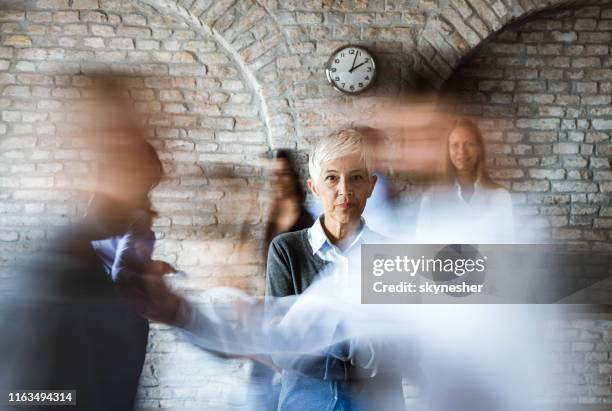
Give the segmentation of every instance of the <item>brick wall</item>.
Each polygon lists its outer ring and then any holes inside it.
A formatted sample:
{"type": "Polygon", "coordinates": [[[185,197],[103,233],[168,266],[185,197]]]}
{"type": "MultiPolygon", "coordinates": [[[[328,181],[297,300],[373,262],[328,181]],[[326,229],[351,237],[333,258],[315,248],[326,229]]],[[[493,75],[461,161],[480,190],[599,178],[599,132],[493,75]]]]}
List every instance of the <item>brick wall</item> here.
{"type": "MultiPolygon", "coordinates": [[[[512,191],[517,214],[521,215],[519,231],[532,233],[544,240],[576,245],[586,249],[609,252],[612,248],[612,209],[611,204],[612,163],[612,144],[610,138],[612,62],[610,51],[612,40],[612,8],[590,6],[543,12],[505,28],[477,48],[457,69],[447,85],[448,90],[457,93],[463,112],[480,118],[487,139],[493,176],[512,191]]],[[[608,403],[612,392],[610,320],[569,320],[552,323],[549,336],[551,381],[558,381],[543,395],[547,398],[570,403],[608,403]]]]}
{"type": "Polygon", "coordinates": [[[543,395],[549,400],[577,404],[609,404],[612,393],[612,366],[610,354],[612,350],[612,322],[608,320],[586,319],[575,319],[571,320],[557,321],[549,323],[547,344],[548,350],[545,361],[549,362],[550,382],[555,381],[543,395]]]}
{"type": "MultiPolygon", "coordinates": [[[[0,140],[0,266],[6,268],[11,260],[23,256],[58,226],[77,219],[83,214],[88,194],[95,184],[94,160],[83,136],[74,133],[78,114],[72,109],[87,93],[89,71],[113,70],[123,76],[138,109],[145,119],[148,139],[158,149],[168,175],[153,193],[153,203],[160,216],[155,222],[154,230],[159,238],[156,255],[190,274],[174,278],[174,285],[186,293],[221,285],[237,287],[255,291],[262,274],[258,232],[262,217],[259,199],[262,177],[256,164],[260,154],[269,151],[260,98],[231,51],[208,30],[195,30],[179,18],[163,14],[147,5],[135,2],[61,1],[41,1],[0,14],[0,68],[1,105],[0,140]]],[[[219,402],[223,404],[237,393],[229,389],[240,385],[237,375],[242,373],[243,363],[226,366],[196,350],[177,343],[174,334],[163,328],[153,328],[142,386],[142,405],[163,405],[219,402]]]]}
{"type": "Polygon", "coordinates": [[[547,12],[503,30],[480,47],[458,69],[450,81],[449,89],[460,92],[463,112],[486,119],[482,122],[488,139],[494,177],[511,189],[518,214],[525,216],[521,230],[537,227],[538,238],[575,244],[600,250],[612,250],[612,211],[610,200],[612,181],[610,128],[612,116],[610,105],[612,101],[612,60],[610,56],[610,44],[612,40],[612,11],[600,7],[569,8],[555,13],[547,12]]]}
{"type": "MultiPolygon", "coordinates": [[[[392,96],[410,88],[417,73],[439,86],[450,77],[465,56],[507,24],[551,6],[577,3],[572,11],[505,29],[474,55],[462,69],[478,99],[505,95],[494,105],[476,99],[469,107],[516,130],[487,133],[497,151],[498,177],[512,188],[524,213],[544,217],[541,230],[555,238],[608,247],[610,176],[603,159],[610,154],[605,92],[609,87],[609,29],[610,8],[583,8],[587,2],[519,0],[349,0],[345,1],[273,0],[28,0],[2,2],[0,13],[0,268],[32,249],[34,241],[44,239],[53,228],[80,217],[96,177],[91,156],[78,137],[67,138],[73,120],[64,112],[82,97],[88,84],[87,72],[104,68],[123,73],[146,123],[149,139],[159,150],[169,175],[154,192],[153,201],[160,214],[154,228],[159,238],[156,254],[189,274],[174,277],[173,285],[200,303],[200,291],[215,285],[230,285],[256,292],[262,276],[260,241],[264,209],[262,176],[257,158],[271,148],[286,147],[300,150],[303,165],[306,151],[318,137],[345,122],[354,113],[366,115],[379,96],[392,96]],[[333,49],[350,42],[363,44],[373,50],[381,70],[376,87],[358,98],[337,95],[324,81],[323,65],[333,49]],[[498,90],[491,84],[504,80],[480,58],[493,59],[503,77],[513,72],[512,90],[498,90]],[[537,71],[537,79],[524,78],[520,70],[537,71]],[[548,47],[560,47],[561,53],[548,56],[548,47]],[[512,104],[515,95],[533,96],[519,102],[512,104]],[[545,67],[530,67],[543,59],[545,67]],[[506,111],[515,106],[517,111],[509,116],[506,111]]],[[[165,327],[153,327],[140,395],[142,406],[243,409],[248,365],[240,361],[220,362],[194,349],[165,327]]],[[[596,383],[588,378],[574,382],[593,403],[609,399],[610,393],[588,394],[596,383]]],[[[609,354],[588,356],[598,370],[607,370],[609,354]]]]}

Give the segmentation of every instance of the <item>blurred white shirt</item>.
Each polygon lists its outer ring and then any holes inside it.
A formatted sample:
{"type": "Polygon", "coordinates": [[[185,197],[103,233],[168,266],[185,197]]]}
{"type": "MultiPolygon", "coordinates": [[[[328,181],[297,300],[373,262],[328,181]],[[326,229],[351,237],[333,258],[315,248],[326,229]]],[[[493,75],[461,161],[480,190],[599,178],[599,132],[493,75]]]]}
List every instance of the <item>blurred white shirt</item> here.
{"type": "Polygon", "coordinates": [[[504,244],[515,243],[512,201],[509,192],[503,188],[486,188],[478,180],[475,184],[473,196],[467,202],[464,198],[461,187],[457,182],[451,188],[444,188],[436,187],[428,190],[421,199],[414,242],[426,244],[504,244]]]}

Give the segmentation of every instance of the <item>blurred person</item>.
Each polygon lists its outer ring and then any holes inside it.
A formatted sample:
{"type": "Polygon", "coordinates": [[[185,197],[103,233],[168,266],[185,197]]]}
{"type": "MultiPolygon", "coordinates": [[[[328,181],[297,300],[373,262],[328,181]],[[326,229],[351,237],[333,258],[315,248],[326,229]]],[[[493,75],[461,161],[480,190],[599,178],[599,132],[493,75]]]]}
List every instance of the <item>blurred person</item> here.
{"type": "Polygon", "coordinates": [[[126,286],[139,281],[144,273],[160,275],[168,270],[169,264],[151,261],[154,239],[150,228],[153,215],[148,194],[162,177],[162,165],[153,147],[144,140],[123,90],[112,76],[95,75],[94,83],[95,98],[89,102],[92,110],[85,134],[99,159],[97,188],[89,204],[86,217],[79,223],[66,228],[56,236],[20,270],[14,299],[8,304],[1,319],[3,330],[0,340],[0,354],[4,370],[0,386],[13,390],[36,389],[76,390],[76,410],[132,410],[145,355],[149,328],[147,321],[122,294],[135,288],[126,286]]]}
{"type": "Polygon", "coordinates": [[[304,206],[305,195],[302,189],[294,163],[290,153],[286,150],[275,150],[272,154],[273,158],[271,168],[272,203],[268,217],[266,229],[266,251],[271,241],[278,235],[287,232],[297,231],[312,226],[314,221],[311,215],[304,206]]]}
{"type": "Polygon", "coordinates": [[[443,156],[441,179],[432,186],[422,197],[418,215],[415,241],[425,243],[514,243],[514,234],[512,201],[509,193],[504,187],[492,180],[487,169],[484,138],[476,122],[466,118],[458,118],[446,138],[443,156]]]}
{"type": "MultiPolygon", "coordinates": [[[[275,298],[301,294],[317,279],[332,266],[337,274],[337,286],[342,287],[357,279],[349,279],[349,255],[358,253],[361,244],[371,242],[384,242],[384,238],[370,230],[361,216],[374,189],[377,178],[372,172],[372,160],[364,149],[366,136],[353,129],[343,129],[320,140],[312,152],[309,162],[310,177],[308,187],[318,200],[322,202],[324,211],[312,227],[295,232],[282,234],[271,242],[268,258],[266,296],[275,298]]],[[[383,398],[390,410],[403,409],[403,397],[400,376],[385,376],[383,371],[369,381],[365,380],[353,380],[351,360],[356,359],[345,344],[337,344],[319,356],[305,357],[297,366],[293,358],[289,368],[276,358],[276,362],[282,369],[282,384],[278,410],[336,410],[381,409],[382,404],[374,398],[383,398]]]]}
{"type": "MultiPolygon", "coordinates": [[[[150,144],[136,136],[131,136],[131,144],[112,154],[112,157],[100,162],[98,169],[98,186],[103,187],[110,183],[118,191],[124,191],[119,198],[108,191],[97,191],[91,197],[85,217],[86,224],[99,228],[101,234],[90,243],[101,261],[108,279],[113,282],[118,293],[122,295],[132,282],[138,282],[145,273],[161,275],[175,271],[168,263],[152,260],[155,241],[155,235],[151,228],[153,221],[157,214],[152,208],[148,193],[160,182],[163,175],[163,166],[155,150],[150,144]]],[[[131,356],[130,361],[125,363],[125,374],[131,374],[134,381],[138,382],[144,363],[148,341],[149,325],[147,318],[141,317],[139,323],[132,331],[135,349],[138,346],[138,352],[134,351],[131,356]],[[131,364],[131,370],[127,370],[128,364],[131,364]]]]}
{"type": "Polygon", "coordinates": [[[379,233],[389,238],[396,238],[400,232],[403,232],[406,228],[396,222],[402,217],[400,214],[400,203],[399,190],[392,178],[395,171],[382,153],[386,152],[392,144],[392,139],[385,135],[384,130],[365,126],[359,126],[354,129],[365,136],[364,145],[364,150],[368,151],[373,160],[373,168],[376,178],[376,182],[373,193],[369,199],[363,212],[363,218],[368,221],[368,226],[372,228],[375,232],[379,233]]]}
{"type": "Polygon", "coordinates": [[[369,127],[362,127],[367,131],[373,131],[369,146],[377,170],[390,170],[393,174],[414,179],[428,178],[437,175],[439,166],[440,149],[450,122],[454,119],[444,110],[445,100],[439,99],[437,94],[427,88],[422,88],[415,92],[391,99],[381,99],[379,107],[374,108],[372,118],[368,121],[369,127]]]}
{"type": "Polygon", "coordinates": [[[108,174],[123,173],[128,177],[120,185],[130,186],[131,198],[116,199],[108,194],[99,191],[93,194],[90,200],[85,218],[95,223],[104,225],[110,223],[103,220],[108,213],[116,215],[126,214],[128,231],[122,230],[115,235],[104,239],[92,241],[92,245],[102,260],[107,274],[112,281],[120,285],[134,275],[140,275],[146,271],[157,270],[165,273],[173,270],[171,266],[164,262],[151,260],[155,241],[155,236],[151,228],[152,223],[157,214],[152,208],[149,197],[149,193],[161,180],[163,173],[162,164],[154,148],[148,143],[143,141],[129,148],[133,152],[128,155],[139,159],[124,170],[118,170],[117,160],[101,164],[98,168],[100,186],[108,174]]]}
{"type": "MultiPolygon", "coordinates": [[[[315,222],[304,206],[305,196],[290,152],[286,150],[273,150],[272,155],[270,179],[272,193],[271,206],[266,227],[264,248],[267,252],[270,243],[279,234],[301,230],[310,227],[315,222]]],[[[280,386],[278,380],[278,375],[272,367],[255,361],[251,371],[251,383],[253,387],[251,409],[256,410],[273,410],[277,409],[280,386]]]]}
{"type": "Polygon", "coordinates": [[[520,409],[529,410],[542,409],[542,404],[537,401],[543,383],[550,384],[550,380],[543,377],[546,370],[535,359],[542,358],[540,341],[546,328],[538,324],[546,314],[529,306],[517,305],[444,304],[406,305],[359,304],[360,286],[354,281],[347,288],[339,288],[332,275],[323,275],[301,294],[277,298],[269,297],[267,303],[282,314],[280,321],[267,322],[262,301],[235,289],[213,289],[205,292],[206,297],[218,301],[232,301],[228,304],[214,304],[198,309],[170,290],[160,276],[150,275],[145,282],[146,307],[151,317],[182,329],[194,344],[210,352],[219,352],[245,356],[257,356],[263,353],[288,359],[291,363],[284,371],[295,370],[300,377],[323,371],[327,373],[314,380],[322,384],[332,380],[351,385],[350,397],[345,390],[317,390],[317,385],[304,380],[300,387],[304,396],[291,410],[317,409],[398,410],[404,406],[395,394],[397,389],[388,386],[389,377],[382,378],[385,371],[395,370],[399,374],[411,369],[418,372],[418,383],[425,391],[411,409],[426,411],[479,411],[520,409]],[[354,373],[337,365],[343,363],[377,378],[381,384],[372,390],[374,379],[356,378],[354,373]],[[333,398],[328,408],[322,407],[317,395],[333,398]],[[329,354],[326,362],[319,363],[318,354],[323,349],[329,354]],[[413,353],[417,341],[422,348],[422,353],[413,353]],[[380,360],[372,359],[373,352],[380,360]]]}

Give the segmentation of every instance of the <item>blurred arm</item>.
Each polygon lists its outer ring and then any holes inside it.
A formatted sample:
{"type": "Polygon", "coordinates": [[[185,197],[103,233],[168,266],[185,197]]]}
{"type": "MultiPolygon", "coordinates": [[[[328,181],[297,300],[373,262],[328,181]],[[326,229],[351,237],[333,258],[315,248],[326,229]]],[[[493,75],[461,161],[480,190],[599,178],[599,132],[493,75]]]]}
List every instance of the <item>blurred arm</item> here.
{"type": "MultiPolygon", "coordinates": [[[[348,361],[348,346],[344,343],[339,343],[322,352],[308,355],[300,354],[291,354],[285,355],[277,354],[272,357],[275,364],[284,369],[290,369],[312,377],[321,379],[342,380],[348,379],[350,363],[348,361]]],[[[288,296],[296,294],[295,283],[295,277],[291,270],[287,251],[274,240],[269,247],[266,282],[266,303],[270,302],[271,298],[288,296]]],[[[274,310],[271,304],[266,304],[266,320],[274,322],[274,317],[282,314],[274,310]]]]}
{"type": "Polygon", "coordinates": [[[151,217],[143,214],[132,223],[128,231],[119,239],[115,257],[111,270],[111,274],[113,282],[120,282],[131,276],[144,274],[151,259],[155,242],[155,234],[150,230],[151,222],[151,217]]]}

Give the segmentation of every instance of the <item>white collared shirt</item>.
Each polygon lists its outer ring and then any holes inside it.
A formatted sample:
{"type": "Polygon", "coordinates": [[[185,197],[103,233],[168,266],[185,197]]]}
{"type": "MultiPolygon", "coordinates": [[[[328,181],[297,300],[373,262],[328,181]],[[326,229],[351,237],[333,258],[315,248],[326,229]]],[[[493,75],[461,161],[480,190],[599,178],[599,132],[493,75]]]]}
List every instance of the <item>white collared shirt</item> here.
{"type": "Polygon", "coordinates": [[[456,181],[455,182],[452,189],[456,194],[456,199],[466,206],[473,208],[476,208],[488,203],[490,195],[496,190],[486,189],[478,179],[474,184],[474,190],[470,199],[468,200],[465,199],[462,186],[456,181]]]}
{"type": "Polygon", "coordinates": [[[465,200],[461,187],[457,182],[447,190],[431,189],[422,196],[417,222],[415,242],[419,243],[440,244],[456,243],[473,244],[483,244],[514,243],[514,229],[512,203],[511,196],[505,188],[488,188],[483,186],[480,181],[476,181],[473,194],[469,201],[465,200]]]}
{"type": "Polygon", "coordinates": [[[330,241],[323,228],[323,216],[320,216],[308,230],[307,235],[308,241],[312,249],[313,254],[325,261],[328,261],[334,264],[334,272],[338,274],[338,278],[340,282],[348,281],[349,273],[349,259],[353,260],[357,263],[354,271],[358,273],[358,265],[360,262],[360,245],[370,243],[385,243],[385,238],[369,229],[362,217],[359,232],[344,251],[339,248],[330,241]]]}

